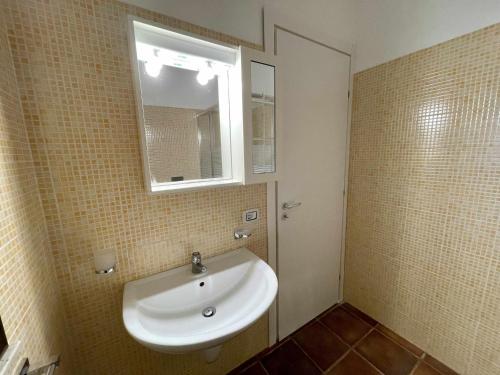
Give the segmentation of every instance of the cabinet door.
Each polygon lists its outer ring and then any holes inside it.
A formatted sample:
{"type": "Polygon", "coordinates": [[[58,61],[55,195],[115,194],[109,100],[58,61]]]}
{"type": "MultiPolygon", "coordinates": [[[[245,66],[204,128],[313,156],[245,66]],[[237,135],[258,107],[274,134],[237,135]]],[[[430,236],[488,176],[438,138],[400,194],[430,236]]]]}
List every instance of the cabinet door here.
{"type": "Polygon", "coordinates": [[[277,148],[277,140],[279,135],[276,117],[276,84],[275,79],[277,67],[274,56],[269,56],[261,52],[242,47],[242,71],[243,107],[245,162],[245,184],[260,183],[276,180],[278,171],[277,148]]]}

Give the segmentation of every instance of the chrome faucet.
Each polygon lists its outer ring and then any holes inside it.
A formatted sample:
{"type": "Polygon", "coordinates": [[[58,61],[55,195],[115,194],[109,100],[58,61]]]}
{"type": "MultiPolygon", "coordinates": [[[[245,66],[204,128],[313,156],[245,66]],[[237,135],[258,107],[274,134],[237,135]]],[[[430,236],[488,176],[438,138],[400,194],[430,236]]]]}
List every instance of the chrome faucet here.
{"type": "Polygon", "coordinates": [[[203,273],[207,271],[207,267],[202,264],[201,261],[201,254],[198,252],[194,252],[193,251],[191,260],[192,266],[192,273],[195,274],[203,273]]]}

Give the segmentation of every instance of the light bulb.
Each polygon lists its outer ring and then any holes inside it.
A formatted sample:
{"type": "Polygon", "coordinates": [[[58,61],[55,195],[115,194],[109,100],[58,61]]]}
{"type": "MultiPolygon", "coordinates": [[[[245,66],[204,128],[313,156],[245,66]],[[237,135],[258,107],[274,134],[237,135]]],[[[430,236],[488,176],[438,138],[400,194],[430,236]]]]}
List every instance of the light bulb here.
{"type": "Polygon", "coordinates": [[[197,81],[199,84],[204,86],[205,85],[208,83],[209,79],[208,77],[202,69],[197,75],[197,81]]]}
{"type": "Polygon", "coordinates": [[[150,60],[145,62],[145,70],[148,75],[154,78],[158,77],[161,71],[163,64],[159,61],[160,60],[156,58],[152,60],[150,60]]]}
{"type": "Polygon", "coordinates": [[[209,82],[208,81],[214,78],[215,74],[210,62],[207,61],[206,65],[201,67],[197,76],[197,80],[200,85],[205,85],[209,82]]]}

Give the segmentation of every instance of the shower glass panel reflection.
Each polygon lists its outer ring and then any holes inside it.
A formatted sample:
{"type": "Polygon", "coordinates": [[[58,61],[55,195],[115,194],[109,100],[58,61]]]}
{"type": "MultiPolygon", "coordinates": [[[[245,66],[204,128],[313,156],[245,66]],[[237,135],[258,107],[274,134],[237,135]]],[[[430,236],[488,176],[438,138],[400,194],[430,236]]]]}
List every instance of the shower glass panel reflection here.
{"type": "Polygon", "coordinates": [[[222,177],[221,143],[219,119],[219,112],[214,108],[200,113],[196,115],[197,126],[198,130],[199,153],[200,159],[200,174],[202,179],[222,177]]]}

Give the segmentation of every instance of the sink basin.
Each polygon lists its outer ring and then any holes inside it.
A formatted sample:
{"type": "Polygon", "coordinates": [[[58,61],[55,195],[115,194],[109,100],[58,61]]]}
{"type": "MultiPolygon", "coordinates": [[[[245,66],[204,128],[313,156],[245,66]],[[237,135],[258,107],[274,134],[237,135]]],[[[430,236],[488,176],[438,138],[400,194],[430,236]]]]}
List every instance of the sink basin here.
{"type": "Polygon", "coordinates": [[[154,350],[169,353],[180,353],[217,347],[225,341],[247,328],[267,311],[275,298],[278,285],[276,275],[269,265],[244,247],[215,257],[203,259],[203,263],[208,269],[206,273],[193,275],[190,264],[125,284],[123,300],[123,320],[128,333],[140,343],[154,350]]]}

